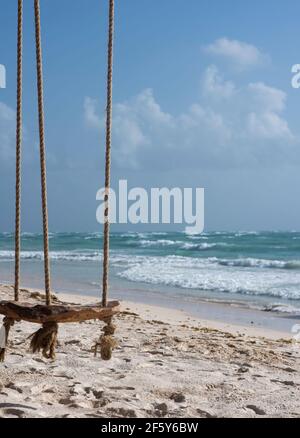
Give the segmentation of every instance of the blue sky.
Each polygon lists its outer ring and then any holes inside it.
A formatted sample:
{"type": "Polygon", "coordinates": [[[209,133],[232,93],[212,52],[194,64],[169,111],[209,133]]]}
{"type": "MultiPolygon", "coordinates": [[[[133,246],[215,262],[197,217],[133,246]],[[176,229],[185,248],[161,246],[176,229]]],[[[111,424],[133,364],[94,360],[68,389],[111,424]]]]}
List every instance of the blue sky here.
{"type": "MultiPolygon", "coordinates": [[[[206,229],[299,229],[298,188],[300,184],[300,131],[298,122],[300,91],[291,87],[291,66],[300,62],[298,44],[298,21],[300,5],[296,0],[280,1],[269,0],[246,2],[238,0],[116,0],[116,32],[114,93],[113,184],[120,178],[126,178],[132,186],[204,187],[206,191],[206,229]]],[[[103,0],[41,0],[45,83],[45,100],[48,161],[50,226],[52,230],[95,230],[98,226],[95,219],[97,189],[103,184],[105,83],[107,2],[103,0]]],[[[13,229],[14,165],[14,129],[16,46],[16,1],[0,0],[0,63],[5,65],[7,72],[7,89],[0,92],[0,231],[13,229]]],[[[24,151],[23,226],[28,232],[40,229],[39,175],[32,1],[24,0],[24,151]]]]}

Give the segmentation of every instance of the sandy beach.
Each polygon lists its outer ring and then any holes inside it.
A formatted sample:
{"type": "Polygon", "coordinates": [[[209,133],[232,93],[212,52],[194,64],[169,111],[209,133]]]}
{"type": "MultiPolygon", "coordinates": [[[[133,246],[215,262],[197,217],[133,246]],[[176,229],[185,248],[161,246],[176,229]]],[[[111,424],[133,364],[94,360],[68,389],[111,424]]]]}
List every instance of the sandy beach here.
{"type": "MultiPolygon", "coordinates": [[[[56,361],[46,361],[42,356],[30,354],[28,336],[37,328],[31,324],[18,322],[11,332],[6,362],[0,365],[0,417],[30,418],[35,417],[91,418],[138,417],[176,418],[265,417],[300,417],[300,351],[299,344],[285,333],[208,321],[196,318],[182,311],[144,304],[122,303],[122,313],[116,318],[118,346],[111,361],[107,362],[93,356],[91,349],[101,332],[102,323],[93,321],[79,324],[68,324],[60,326],[56,361]]],[[[80,303],[95,302],[92,298],[67,295],[59,295],[59,300],[65,302],[80,303]]],[[[23,300],[38,304],[42,299],[32,290],[22,290],[23,300]]],[[[0,300],[9,299],[12,295],[12,287],[0,286],[0,300]]]]}

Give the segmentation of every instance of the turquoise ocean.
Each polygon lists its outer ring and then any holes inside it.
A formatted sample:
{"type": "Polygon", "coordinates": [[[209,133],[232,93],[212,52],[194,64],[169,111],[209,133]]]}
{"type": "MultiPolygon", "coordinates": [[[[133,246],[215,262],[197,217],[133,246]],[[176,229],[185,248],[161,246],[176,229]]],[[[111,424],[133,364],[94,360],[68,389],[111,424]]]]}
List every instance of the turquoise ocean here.
{"type": "MultiPolygon", "coordinates": [[[[111,233],[111,293],[113,297],[155,302],[156,298],[163,298],[166,302],[183,301],[194,303],[204,300],[239,304],[268,311],[283,312],[291,314],[300,314],[300,232],[215,232],[192,235],[178,232],[166,233],[150,232],[148,233],[111,233]]],[[[72,293],[97,296],[100,292],[102,264],[102,233],[52,233],[50,239],[52,280],[53,290],[72,293]]],[[[26,287],[43,287],[43,263],[42,238],[40,234],[22,233],[22,284],[26,287]]],[[[12,283],[14,266],[14,235],[10,233],[0,233],[0,283],[12,283]]]]}

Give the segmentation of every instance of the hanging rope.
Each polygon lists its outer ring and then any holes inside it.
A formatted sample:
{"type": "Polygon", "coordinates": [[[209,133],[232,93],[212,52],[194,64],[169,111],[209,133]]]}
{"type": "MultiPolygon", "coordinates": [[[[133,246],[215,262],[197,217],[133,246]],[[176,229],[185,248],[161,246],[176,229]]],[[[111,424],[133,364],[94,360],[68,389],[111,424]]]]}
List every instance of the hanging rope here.
{"type": "MultiPolygon", "coordinates": [[[[16,128],[16,192],[15,215],[15,285],[14,292],[15,302],[19,301],[20,279],[20,237],[21,229],[20,225],[21,221],[21,155],[22,133],[22,62],[23,18],[23,0],[18,0],[18,19],[17,52],[17,105],[16,128]]],[[[11,327],[14,326],[15,320],[11,318],[5,317],[3,321],[3,325],[0,330],[1,345],[0,354],[0,362],[5,361],[5,354],[11,327]]]]}
{"type": "Polygon", "coordinates": [[[44,266],[45,282],[46,304],[51,306],[51,292],[50,277],[49,254],[48,219],[47,196],[46,167],[45,145],[44,122],[44,108],[43,85],[42,53],[41,40],[40,9],[40,5],[39,0],[34,0],[35,18],[36,53],[37,71],[38,106],[39,118],[40,149],[41,182],[42,194],[43,233],[44,245],[44,266]]]}
{"type": "Polygon", "coordinates": [[[106,128],[106,155],[105,178],[105,202],[104,225],[104,236],[103,259],[103,280],[102,305],[106,308],[108,300],[108,286],[109,264],[109,246],[110,234],[109,211],[109,195],[111,175],[111,148],[112,126],[112,102],[113,80],[113,52],[114,30],[114,0],[109,0],[109,26],[108,49],[108,61],[107,84],[107,105],[106,128]]]}
{"type": "Polygon", "coordinates": [[[22,62],[23,18],[23,0],[18,0],[18,21],[17,54],[17,107],[16,130],[16,194],[15,217],[15,301],[19,301],[20,279],[20,237],[21,229],[20,225],[21,221],[21,155],[22,133],[22,62]]]}

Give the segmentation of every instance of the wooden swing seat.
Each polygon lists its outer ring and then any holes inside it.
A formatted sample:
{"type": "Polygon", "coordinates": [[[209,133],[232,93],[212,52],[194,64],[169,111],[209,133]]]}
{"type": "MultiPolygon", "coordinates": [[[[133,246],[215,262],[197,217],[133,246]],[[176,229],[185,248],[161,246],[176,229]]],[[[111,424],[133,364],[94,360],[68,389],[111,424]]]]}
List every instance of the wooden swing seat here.
{"type": "Polygon", "coordinates": [[[120,303],[117,301],[110,301],[105,308],[101,304],[89,305],[38,305],[34,305],[26,303],[21,303],[6,301],[0,301],[0,314],[17,321],[24,321],[38,324],[42,324],[50,322],[63,323],[73,323],[91,320],[100,320],[104,321],[112,317],[120,312],[120,303]]]}

